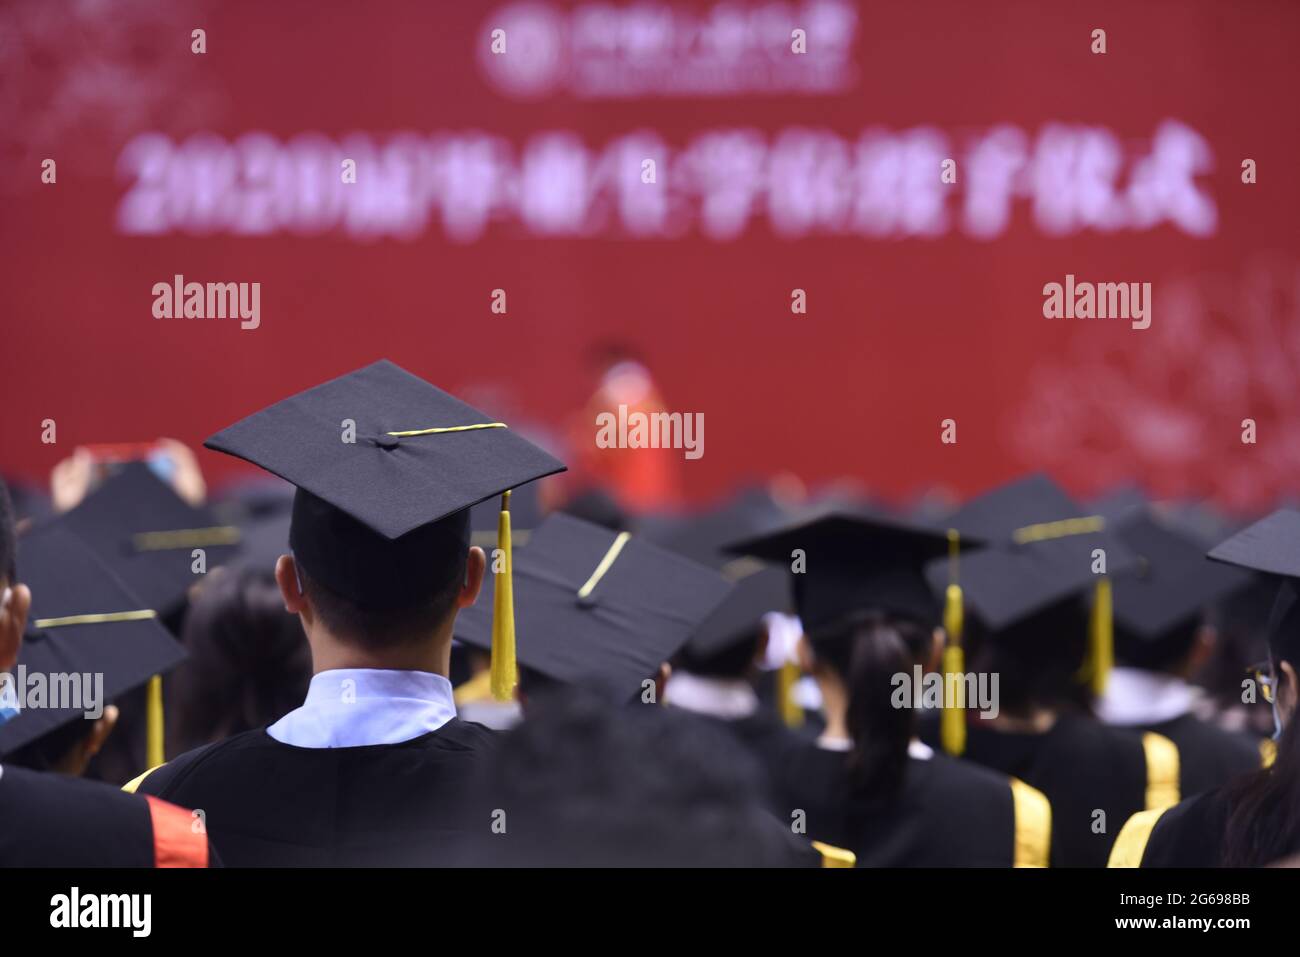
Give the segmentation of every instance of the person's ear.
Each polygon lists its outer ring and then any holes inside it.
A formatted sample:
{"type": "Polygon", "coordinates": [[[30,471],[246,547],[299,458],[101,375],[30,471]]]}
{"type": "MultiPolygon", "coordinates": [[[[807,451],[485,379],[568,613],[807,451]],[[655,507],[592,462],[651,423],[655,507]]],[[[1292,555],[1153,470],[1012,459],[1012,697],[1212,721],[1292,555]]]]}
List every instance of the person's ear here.
{"type": "Polygon", "coordinates": [[[811,648],[811,644],[806,634],[801,633],[796,643],[796,658],[801,671],[810,675],[816,667],[816,660],[811,648]]]}
{"type": "Polygon", "coordinates": [[[655,677],[655,701],[661,703],[664,701],[664,690],[671,676],[672,668],[668,662],[662,662],[660,665],[655,677]]]}
{"type": "Polygon", "coordinates": [[[1283,660],[1279,663],[1277,677],[1276,699],[1279,712],[1284,724],[1288,723],[1295,715],[1298,697],[1300,697],[1300,680],[1295,669],[1290,661],[1283,660]]]}
{"type": "Polygon", "coordinates": [[[89,728],[68,751],[53,763],[52,769],[58,773],[74,777],[80,777],[84,775],[91,760],[102,748],[117,722],[120,710],[114,705],[107,705],[104,709],[101,717],[89,722],[89,728]]]}
{"type": "Polygon", "coordinates": [[[1205,622],[1197,629],[1193,643],[1186,660],[1186,675],[1194,675],[1208,662],[1213,655],[1218,641],[1218,632],[1215,626],[1205,622]]]}
{"type": "Polygon", "coordinates": [[[468,550],[465,580],[457,596],[456,608],[464,608],[474,604],[479,594],[486,572],[486,557],[483,549],[478,546],[473,546],[468,550]]]}
{"type": "Polygon", "coordinates": [[[79,765],[73,773],[78,777],[83,774],[91,759],[98,754],[115,727],[120,715],[119,709],[114,705],[109,705],[104,708],[104,714],[92,723],[91,731],[80,741],[78,759],[79,765]]]}
{"type": "Polygon", "coordinates": [[[300,576],[293,555],[281,555],[277,560],[275,568],[275,578],[287,612],[294,614],[310,613],[310,605],[301,586],[300,576]]]}
{"type": "Polygon", "coordinates": [[[945,629],[941,627],[934,627],[932,634],[932,639],[924,670],[928,672],[935,672],[940,670],[943,651],[947,638],[945,629]]]}
{"type": "Polygon", "coordinates": [[[31,598],[30,590],[24,584],[16,584],[0,591],[0,671],[12,671],[16,664],[30,606],[31,598]]]}
{"type": "Polygon", "coordinates": [[[770,629],[768,623],[765,621],[759,625],[759,634],[751,664],[755,666],[761,665],[766,659],[770,641],[770,629]]]}

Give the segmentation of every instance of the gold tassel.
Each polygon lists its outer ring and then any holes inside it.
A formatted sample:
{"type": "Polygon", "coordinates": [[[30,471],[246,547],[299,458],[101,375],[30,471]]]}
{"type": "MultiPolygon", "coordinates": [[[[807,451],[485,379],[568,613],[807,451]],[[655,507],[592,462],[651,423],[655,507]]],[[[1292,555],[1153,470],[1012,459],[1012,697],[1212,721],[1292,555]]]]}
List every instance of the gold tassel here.
{"type": "Polygon", "coordinates": [[[511,525],[509,509],[510,491],[503,492],[498,529],[498,546],[503,556],[503,570],[499,573],[495,584],[491,658],[491,690],[493,698],[498,701],[509,701],[513,699],[517,678],[515,631],[513,607],[511,525]]]}
{"type": "Polygon", "coordinates": [[[947,686],[947,675],[951,674],[959,676],[952,686],[957,697],[951,707],[945,706],[941,714],[940,737],[944,752],[957,757],[964,752],[966,736],[964,691],[965,683],[959,678],[965,674],[964,653],[961,643],[964,621],[963,589],[957,584],[958,571],[959,536],[955,528],[948,531],[950,567],[950,583],[946,588],[943,621],[947,639],[942,658],[945,690],[947,686]]]}
{"type": "Polygon", "coordinates": [[[777,680],[778,706],[781,717],[786,727],[795,728],[801,726],[805,719],[804,713],[794,697],[794,689],[801,676],[801,669],[797,663],[787,660],[778,671],[777,680]]]}
{"type": "Polygon", "coordinates": [[[1096,582],[1089,626],[1089,647],[1086,673],[1093,693],[1099,696],[1104,693],[1113,663],[1113,610],[1111,584],[1108,578],[1102,577],[1096,582]]]}
{"type": "Polygon", "coordinates": [[[146,728],[146,763],[148,768],[152,769],[165,763],[164,724],[162,680],[161,675],[153,675],[147,685],[146,728]]]}

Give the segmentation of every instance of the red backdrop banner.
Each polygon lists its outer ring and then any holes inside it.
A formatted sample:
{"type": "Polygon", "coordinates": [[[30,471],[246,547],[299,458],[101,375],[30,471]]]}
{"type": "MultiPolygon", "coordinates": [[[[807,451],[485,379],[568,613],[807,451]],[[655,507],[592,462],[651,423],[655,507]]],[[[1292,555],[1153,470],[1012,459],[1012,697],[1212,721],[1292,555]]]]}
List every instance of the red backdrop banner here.
{"type": "MultiPolygon", "coordinates": [[[[1291,490],[1300,460],[1300,229],[1299,151],[1300,5],[1288,2],[763,2],[274,2],[70,4],[32,0],[2,7],[4,183],[0,442],[5,470],[38,479],[77,443],[176,437],[191,443],[273,400],[382,356],[486,407],[567,439],[596,386],[589,357],[594,344],[618,340],[642,354],[667,407],[708,421],[703,456],[676,456],[686,494],[703,499],[748,478],[787,469],[814,483],[848,475],[893,498],[935,483],[968,493],[1029,468],[1047,468],[1080,494],[1132,478],[1163,494],[1214,495],[1227,504],[1257,507],[1291,490]],[[1149,328],[1136,319],[1045,318],[1045,285],[1069,283],[1150,283],[1149,328]],[[258,319],[157,318],[155,285],[258,282],[258,319]],[[1242,443],[1243,419],[1256,421],[1257,443],[1242,443]],[[45,419],[57,423],[57,444],[41,442],[45,419]],[[945,419],[956,422],[956,444],[940,441],[945,419]]],[[[243,466],[205,451],[202,467],[218,479],[243,466]]]]}

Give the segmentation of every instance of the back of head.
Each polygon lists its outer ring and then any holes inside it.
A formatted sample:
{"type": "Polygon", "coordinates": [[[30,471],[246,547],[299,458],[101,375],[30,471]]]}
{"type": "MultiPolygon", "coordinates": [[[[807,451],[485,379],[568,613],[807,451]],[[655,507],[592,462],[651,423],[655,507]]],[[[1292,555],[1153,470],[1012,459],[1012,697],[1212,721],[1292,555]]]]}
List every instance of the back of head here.
{"type": "Polygon", "coordinates": [[[458,592],[465,578],[470,536],[468,510],[461,511],[389,540],[340,509],[300,488],[295,497],[290,537],[302,587],[324,626],[337,638],[373,651],[429,637],[452,613],[458,592]]]}
{"type": "Polygon", "coordinates": [[[968,616],[964,640],[970,649],[967,665],[977,672],[999,675],[1000,710],[1010,715],[1024,715],[1037,708],[1087,707],[1089,689],[1078,679],[1088,651],[1088,613],[1082,600],[1076,596],[1058,602],[993,634],[976,616],[968,616]]]}
{"type": "Polygon", "coordinates": [[[1114,627],[1115,664],[1147,671],[1177,673],[1187,664],[1195,648],[1204,623],[1199,617],[1193,617],[1155,638],[1144,637],[1128,629],[1116,620],[1114,627]]]}
{"type": "Polygon", "coordinates": [[[571,690],[533,703],[527,720],[505,736],[473,798],[485,822],[496,813],[505,828],[485,839],[477,863],[517,866],[782,866],[793,861],[794,836],[763,807],[760,769],[723,729],[672,709],[639,705],[622,707],[571,690]]]}
{"type": "Polygon", "coordinates": [[[711,654],[704,654],[693,649],[689,643],[680,650],[677,656],[677,666],[689,673],[703,677],[723,679],[736,679],[749,677],[754,668],[756,659],[766,635],[766,626],[760,622],[747,632],[745,637],[731,643],[711,654]]]}
{"type": "Polygon", "coordinates": [[[1262,866],[1300,852],[1300,705],[1295,676],[1300,674],[1300,583],[1290,576],[1280,584],[1266,628],[1273,685],[1270,701],[1275,723],[1279,726],[1275,758],[1269,767],[1239,779],[1229,786],[1230,814],[1225,834],[1223,861],[1227,866],[1262,866]]]}
{"type": "Polygon", "coordinates": [[[811,636],[816,657],[839,674],[849,692],[847,723],[853,744],[848,767],[854,789],[862,797],[887,799],[896,795],[904,779],[909,744],[914,732],[916,715],[913,709],[896,702],[897,675],[910,675],[914,665],[924,666],[932,645],[932,630],[914,620],[863,613],[811,636]]]}

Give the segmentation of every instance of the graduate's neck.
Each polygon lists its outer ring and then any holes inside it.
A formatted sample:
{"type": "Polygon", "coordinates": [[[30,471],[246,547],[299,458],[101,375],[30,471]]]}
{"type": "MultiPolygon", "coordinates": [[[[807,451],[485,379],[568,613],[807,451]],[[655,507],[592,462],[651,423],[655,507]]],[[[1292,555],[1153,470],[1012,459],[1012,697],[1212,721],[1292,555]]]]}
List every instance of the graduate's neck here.
{"type": "Polygon", "coordinates": [[[848,702],[848,695],[843,683],[829,668],[819,668],[814,675],[820,690],[823,704],[822,709],[825,725],[824,736],[846,739],[850,737],[847,724],[848,702]]]}
{"type": "Polygon", "coordinates": [[[1032,707],[1019,712],[1004,711],[995,717],[987,719],[989,726],[996,730],[1010,733],[1027,734],[1043,734],[1051,730],[1060,715],[1055,709],[1043,707],[1032,707]]]}
{"type": "Polygon", "coordinates": [[[312,651],[313,673],[342,669],[372,669],[422,671],[445,676],[449,676],[452,621],[450,620],[427,637],[414,639],[389,646],[375,647],[364,645],[337,636],[317,626],[308,633],[308,640],[312,651]]]}

